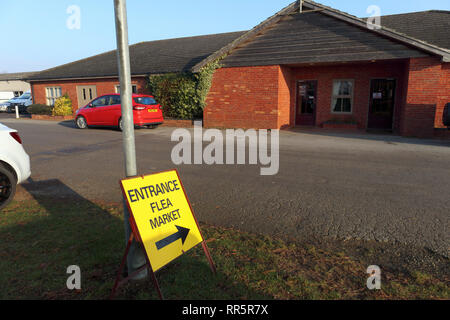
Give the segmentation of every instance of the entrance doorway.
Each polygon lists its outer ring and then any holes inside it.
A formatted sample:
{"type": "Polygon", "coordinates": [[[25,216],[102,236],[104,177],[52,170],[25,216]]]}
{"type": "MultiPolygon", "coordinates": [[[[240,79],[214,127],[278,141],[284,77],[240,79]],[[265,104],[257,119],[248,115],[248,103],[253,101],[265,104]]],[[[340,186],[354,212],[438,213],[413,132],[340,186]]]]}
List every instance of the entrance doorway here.
{"type": "Polygon", "coordinates": [[[311,126],[315,125],[316,112],[317,98],[317,81],[298,81],[297,84],[296,114],[296,125],[311,126]]]}
{"type": "Polygon", "coordinates": [[[376,129],[393,130],[393,121],[395,101],[396,84],[396,80],[392,79],[374,79],[371,81],[370,102],[369,106],[368,125],[368,129],[376,129]]]}
{"type": "Polygon", "coordinates": [[[83,107],[89,103],[91,101],[97,97],[97,92],[95,84],[90,86],[77,86],[78,107],[79,108],[83,107]]]}

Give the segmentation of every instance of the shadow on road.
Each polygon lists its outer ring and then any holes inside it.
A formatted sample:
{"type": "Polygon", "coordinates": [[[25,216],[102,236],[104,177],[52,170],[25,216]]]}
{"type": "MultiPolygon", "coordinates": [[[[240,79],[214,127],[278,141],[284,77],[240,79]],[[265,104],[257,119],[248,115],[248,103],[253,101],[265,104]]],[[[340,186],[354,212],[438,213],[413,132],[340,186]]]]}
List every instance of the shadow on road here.
{"type": "MultiPolygon", "coordinates": [[[[111,126],[88,126],[90,127],[85,129],[86,130],[90,130],[88,129],[97,130],[111,131],[120,132],[117,127],[111,126]]],[[[66,120],[68,121],[64,121],[58,122],[58,125],[76,130],[81,130],[77,128],[74,121],[72,120],[66,120]]],[[[134,129],[138,129],[140,128],[136,128],[134,129]]]]}
{"type": "Polygon", "coordinates": [[[62,121],[58,122],[58,125],[65,127],[70,128],[76,129],[75,122],[72,120],[65,120],[67,121],[62,121]]]}

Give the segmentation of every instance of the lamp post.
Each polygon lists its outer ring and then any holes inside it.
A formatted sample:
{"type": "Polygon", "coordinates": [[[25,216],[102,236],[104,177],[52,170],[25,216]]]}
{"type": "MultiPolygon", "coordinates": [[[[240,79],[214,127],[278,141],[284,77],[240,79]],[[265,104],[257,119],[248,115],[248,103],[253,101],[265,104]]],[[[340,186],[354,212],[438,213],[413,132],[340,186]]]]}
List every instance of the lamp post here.
{"type": "MultiPolygon", "coordinates": [[[[132,177],[137,175],[134,127],[132,103],[132,96],[131,75],[129,54],[127,16],[126,5],[126,0],[114,0],[115,18],[117,45],[117,54],[120,84],[122,123],[123,147],[125,161],[125,171],[127,177],[132,177]]],[[[147,263],[143,250],[137,242],[133,239],[127,258],[128,273],[129,275],[147,263]]],[[[124,208],[124,217],[125,237],[126,243],[131,235],[131,227],[129,221],[130,214],[124,198],[123,202],[124,208]]],[[[136,280],[146,278],[148,273],[147,269],[144,269],[132,278],[136,280]]]]}

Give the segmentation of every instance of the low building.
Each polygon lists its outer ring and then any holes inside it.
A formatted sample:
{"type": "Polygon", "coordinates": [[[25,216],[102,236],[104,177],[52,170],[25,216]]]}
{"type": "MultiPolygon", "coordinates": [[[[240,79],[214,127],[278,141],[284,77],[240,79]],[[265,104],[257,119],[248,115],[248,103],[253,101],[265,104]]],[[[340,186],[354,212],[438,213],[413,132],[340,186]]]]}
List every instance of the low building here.
{"type": "Polygon", "coordinates": [[[221,56],[226,56],[222,61],[223,67],[215,72],[204,115],[204,124],[208,127],[271,128],[289,128],[297,126],[342,127],[390,130],[405,136],[432,137],[435,128],[444,128],[442,117],[445,104],[450,102],[450,39],[447,34],[450,23],[450,11],[430,11],[381,17],[381,28],[373,28],[364,20],[316,3],[304,0],[301,12],[297,1],[265,21],[226,47],[194,67],[194,71],[221,56]]]}
{"type": "MultiPolygon", "coordinates": [[[[28,78],[32,88],[32,93],[35,103],[52,105],[56,98],[67,93],[72,101],[74,111],[83,106],[98,96],[110,93],[118,93],[120,89],[117,62],[117,50],[108,52],[43,71],[28,78]]],[[[245,32],[234,32],[228,33],[145,42],[129,46],[133,93],[148,93],[147,82],[149,75],[156,74],[174,73],[190,71],[194,65],[237,38],[245,32]]]]}
{"type": "Polygon", "coordinates": [[[28,72],[26,73],[12,73],[0,74],[0,104],[15,97],[18,97],[24,93],[31,90],[30,84],[23,79],[25,79],[35,73],[28,72]]]}
{"type": "MultiPolygon", "coordinates": [[[[214,74],[204,113],[204,127],[232,128],[281,129],[299,126],[334,127],[387,130],[406,136],[432,137],[436,129],[445,128],[442,119],[444,107],[450,100],[450,39],[447,34],[450,23],[450,12],[438,10],[381,17],[381,26],[370,25],[366,20],[308,0],[296,1],[249,31],[139,43],[130,47],[132,79],[136,92],[146,92],[146,79],[149,75],[173,72],[197,72],[210,63],[219,60],[222,66],[214,74]]],[[[32,86],[32,93],[36,102],[50,104],[61,94],[68,93],[77,109],[96,96],[116,91],[118,84],[116,51],[107,53],[41,72],[29,78],[32,86]]]]}

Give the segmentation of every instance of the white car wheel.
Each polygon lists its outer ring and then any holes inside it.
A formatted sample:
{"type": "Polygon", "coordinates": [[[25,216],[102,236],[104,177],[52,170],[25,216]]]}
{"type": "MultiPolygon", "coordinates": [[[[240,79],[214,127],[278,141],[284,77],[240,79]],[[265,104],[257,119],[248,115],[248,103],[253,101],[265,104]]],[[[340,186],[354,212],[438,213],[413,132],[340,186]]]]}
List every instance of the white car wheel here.
{"type": "Polygon", "coordinates": [[[80,129],[86,129],[87,127],[87,123],[85,118],[81,116],[76,118],[76,127],[80,129]]]}

